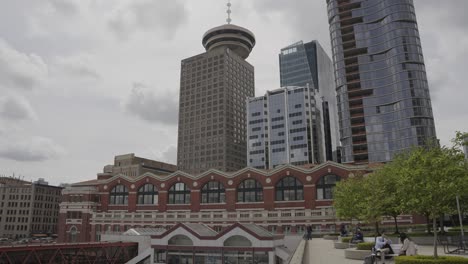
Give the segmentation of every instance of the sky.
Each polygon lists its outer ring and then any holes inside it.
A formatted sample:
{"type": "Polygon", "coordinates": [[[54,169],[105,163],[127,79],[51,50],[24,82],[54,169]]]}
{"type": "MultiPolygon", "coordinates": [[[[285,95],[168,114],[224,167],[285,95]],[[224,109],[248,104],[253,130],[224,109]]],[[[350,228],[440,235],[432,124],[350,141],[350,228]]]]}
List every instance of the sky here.
{"type": "MultiPolygon", "coordinates": [[[[218,0],[40,0],[0,0],[0,116],[0,174],[20,176],[27,180],[44,178],[52,184],[69,183],[92,179],[108,164],[112,164],[115,155],[133,153],[138,156],[176,164],[178,99],[180,70],[180,60],[204,52],[201,42],[202,36],[208,29],[226,23],[226,1],[218,0]]],[[[449,145],[456,131],[468,131],[468,91],[463,80],[466,74],[465,65],[468,60],[468,18],[465,14],[468,4],[467,0],[414,0],[428,76],[437,135],[443,145],[449,145]]],[[[279,88],[278,54],[280,49],[300,40],[318,40],[330,55],[330,42],[325,0],[232,0],[232,23],[248,28],[256,35],[257,43],[248,60],[255,68],[256,96],[264,95],[265,91],[279,88]]]]}

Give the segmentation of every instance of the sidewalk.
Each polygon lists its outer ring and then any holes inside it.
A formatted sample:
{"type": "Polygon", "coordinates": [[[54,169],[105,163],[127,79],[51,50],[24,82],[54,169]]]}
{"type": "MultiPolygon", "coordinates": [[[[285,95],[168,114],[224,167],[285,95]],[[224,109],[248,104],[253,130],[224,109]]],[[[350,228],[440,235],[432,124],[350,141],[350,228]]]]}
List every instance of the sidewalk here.
{"type": "MultiPolygon", "coordinates": [[[[364,260],[355,260],[345,259],[344,254],[344,249],[335,249],[334,246],[333,241],[329,240],[325,240],[321,238],[314,238],[308,242],[307,248],[305,252],[304,260],[303,264],[362,264],[364,260]]],[[[433,246],[422,246],[418,245],[418,254],[423,255],[433,255],[433,246]]],[[[445,255],[442,247],[438,247],[438,255],[445,255]]],[[[395,262],[392,260],[386,260],[385,263],[389,264],[393,264],[395,262]]],[[[451,256],[459,256],[468,257],[468,256],[464,255],[451,254],[451,256]]]]}

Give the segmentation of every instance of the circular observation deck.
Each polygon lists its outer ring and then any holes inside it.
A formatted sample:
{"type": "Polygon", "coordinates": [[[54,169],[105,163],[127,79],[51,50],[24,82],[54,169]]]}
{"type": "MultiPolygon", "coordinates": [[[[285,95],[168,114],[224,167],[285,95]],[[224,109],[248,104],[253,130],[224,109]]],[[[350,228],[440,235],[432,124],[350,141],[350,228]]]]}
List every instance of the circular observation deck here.
{"type": "Polygon", "coordinates": [[[250,31],[242,27],[237,26],[232,24],[226,24],[221,26],[213,28],[207,31],[203,36],[202,44],[208,52],[209,51],[223,46],[227,47],[233,51],[244,59],[246,59],[249,55],[255,45],[255,38],[254,34],[250,31]]]}

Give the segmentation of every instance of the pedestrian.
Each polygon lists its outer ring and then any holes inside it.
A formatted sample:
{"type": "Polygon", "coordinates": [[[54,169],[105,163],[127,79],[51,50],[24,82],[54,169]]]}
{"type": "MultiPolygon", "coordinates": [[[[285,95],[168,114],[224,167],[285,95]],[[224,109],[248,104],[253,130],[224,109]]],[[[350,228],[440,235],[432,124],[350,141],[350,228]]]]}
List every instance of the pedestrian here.
{"type": "Polygon", "coordinates": [[[313,226],[309,225],[307,227],[307,240],[311,240],[312,238],[312,227],[313,226]]]}

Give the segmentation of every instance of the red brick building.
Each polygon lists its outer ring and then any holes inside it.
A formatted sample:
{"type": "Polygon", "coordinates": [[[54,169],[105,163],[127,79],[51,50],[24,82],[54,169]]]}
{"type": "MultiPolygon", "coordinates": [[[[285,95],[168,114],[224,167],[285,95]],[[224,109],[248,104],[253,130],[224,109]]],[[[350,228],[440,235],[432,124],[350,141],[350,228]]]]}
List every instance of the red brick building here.
{"type": "Polygon", "coordinates": [[[334,230],[341,222],[336,218],[332,205],[332,189],[337,181],[357,174],[371,172],[367,166],[344,165],[330,162],[312,167],[300,167],[285,165],[272,170],[261,170],[247,168],[228,174],[213,169],[198,175],[192,175],[179,171],[162,176],[147,172],[137,177],[132,177],[120,174],[114,175],[107,173],[98,174],[97,179],[72,185],[63,190],[63,202],[61,202],[59,240],[65,242],[99,241],[101,232],[122,232],[134,227],[156,227],[169,228],[180,222],[204,223],[219,231],[236,222],[257,224],[266,228],[274,233],[303,233],[306,225],[311,225],[315,231],[334,230]]]}

